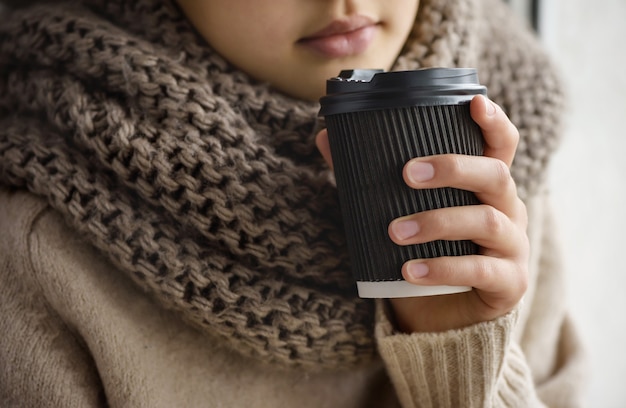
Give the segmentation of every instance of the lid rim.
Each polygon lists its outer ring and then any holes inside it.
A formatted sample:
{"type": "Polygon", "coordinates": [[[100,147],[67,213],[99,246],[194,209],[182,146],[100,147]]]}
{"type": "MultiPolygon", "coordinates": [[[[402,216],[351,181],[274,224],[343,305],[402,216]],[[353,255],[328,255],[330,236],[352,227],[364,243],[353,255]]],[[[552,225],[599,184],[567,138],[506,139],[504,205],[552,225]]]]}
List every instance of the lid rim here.
{"type": "Polygon", "coordinates": [[[440,104],[440,98],[449,99],[454,104],[479,94],[486,95],[486,87],[479,83],[476,68],[425,68],[416,70],[387,72],[378,69],[366,70],[353,69],[341,71],[339,76],[327,79],[327,94],[320,99],[320,116],[344,113],[361,110],[383,109],[387,107],[398,107],[404,104],[415,105],[440,104]]]}
{"type": "Polygon", "coordinates": [[[319,112],[319,116],[325,116],[358,112],[389,109],[396,109],[406,107],[444,105],[456,105],[464,103],[469,103],[473,97],[480,94],[486,96],[486,89],[483,85],[478,87],[460,89],[456,88],[451,88],[444,91],[438,89],[433,92],[425,92],[421,90],[406,90],[398,92],[397,90],[373,92],[352,92],[339,95],[333,95],[321,98],[321,104],[319,112]],[[365,93],[367,97],[363,97],[365,93]]]}

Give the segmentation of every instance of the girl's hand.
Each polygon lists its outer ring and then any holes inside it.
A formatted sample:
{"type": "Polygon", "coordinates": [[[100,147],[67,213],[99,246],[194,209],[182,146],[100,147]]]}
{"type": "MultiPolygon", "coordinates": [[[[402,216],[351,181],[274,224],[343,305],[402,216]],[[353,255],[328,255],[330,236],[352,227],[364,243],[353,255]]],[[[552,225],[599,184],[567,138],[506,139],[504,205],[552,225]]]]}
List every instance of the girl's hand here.
{"type": "MultiPolygon", "coordinates": [[[[474,191],[482,205],[438,209],[405,216],[392,221],[389,226],[389,237],[400,246],[439,240],[472,240],[481,247],[478,255],[411,260],[402,265],[402,275],[406,281],[420,285],[470,286],[474,290],[458,294],[423,297],[390,299],[398,327],[405,332],[431,332],[458,328],[499,317],[512,310],[519,302],[527,288],[529,245],[526,233],[527,217],[525,205],[517,195],[516,187],[509,170],[519,139],[518,131],[499,106],[482,96],[475,96],[470,105],[471,116],[481,128],[485,139],[484,157],[449,154],[416,158],[409,161],[404,167],[403,177],[408,186],[416,189],[450,187],[474,191]]],[[[316,143],[328,163],[332,166],[327,134],[324,129],[317,135],[316,143]]]]}

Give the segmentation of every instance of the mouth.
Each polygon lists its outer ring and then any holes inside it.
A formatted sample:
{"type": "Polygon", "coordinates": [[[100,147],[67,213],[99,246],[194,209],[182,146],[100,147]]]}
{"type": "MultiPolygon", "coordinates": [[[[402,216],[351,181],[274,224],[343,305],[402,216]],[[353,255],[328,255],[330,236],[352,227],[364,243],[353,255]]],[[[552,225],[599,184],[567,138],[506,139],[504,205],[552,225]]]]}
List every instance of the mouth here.
{"type": "Polygon", "coordinates": [[[373,40],[380,24],[368,17],[359,15],[355,15],[344,18],[335,20],[322,29],[310,35],[299,40],[297,44],[303,46],[316,53],[328,58],[339,58],[363,53],[369,46],[373,40]]]}

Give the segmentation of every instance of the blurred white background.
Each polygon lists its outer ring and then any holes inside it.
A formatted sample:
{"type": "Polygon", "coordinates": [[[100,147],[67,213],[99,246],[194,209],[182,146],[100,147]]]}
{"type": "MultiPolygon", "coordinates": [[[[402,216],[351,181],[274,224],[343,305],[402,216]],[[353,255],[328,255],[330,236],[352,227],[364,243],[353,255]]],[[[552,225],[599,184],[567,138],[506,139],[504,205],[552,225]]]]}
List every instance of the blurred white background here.
{"type": "Polygon", "coordinates": [[[570,98],[566,135],[561,148],[552,165],[551,187],[570,272],[570,279],[567,294],[590,352],[592,376],[588,388],[587,407],[622,408],[626,407],[626,177],[626,0],[542,0],[539,27],[543,40],[563,72],[568,87],[570,98]]]}

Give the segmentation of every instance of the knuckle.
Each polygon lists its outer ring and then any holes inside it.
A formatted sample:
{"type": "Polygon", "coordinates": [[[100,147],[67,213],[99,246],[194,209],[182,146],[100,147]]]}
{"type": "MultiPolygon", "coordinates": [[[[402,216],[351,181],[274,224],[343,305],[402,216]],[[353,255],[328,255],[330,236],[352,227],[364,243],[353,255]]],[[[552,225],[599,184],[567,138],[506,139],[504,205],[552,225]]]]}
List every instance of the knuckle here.
{"type": "Polygon", "coordinates": [[[529,274],[526,268],[520,268],[520,270],[517,275],[518,277],[518,284],[517,286],[519,290],[520,298],[526,292],[529,286],[529,274]]]}
{"type": "Polygon", "coordinates": [[[457,275],[458,271],[458,260],[453,257],[441,257],[433,259],[433,276],[436,277],[439,282],[448,284],[454,281],[457,275]]]}
{"type": "Polygon", "coordinates": [[[454,180],[457,180],[462,177],[466,173],[464,163],[462,156],[456,155],[448,155],[446,163],[446,172],[447,176],[454,180]]]}
{"type": "Polygon", "coordinates": [[[519,130],[513,123],[509,121],[509,129],[508,133],[509,133],[512,140],[515,144],[516,146],[519,142],[520,138],[520,134],[519,130]]]}
{"type": "Polygon", "coordinates": [[[474,271],[473,273],[477,281],[484,283],[490,281],[494,275],[494,268],[488,257],[475,257],[473,261],[474,265],[473,266],[474,271]]]}
{"type": "Polygon", "coordinates": [[[510,121],[508,121],[508,128],[506,134],[508,134],[511,139],[511,143],[512,142],[516,145],[516,147],[519,142],[520,138],[519,129],[510,121]]]}
{"type": "Polygon", "coordinates": [[[495,183],[495,187],[500,190],[508,189],[513,182],[513,179],[511,174],[510,169],[506,163],[500,160],[494,160],[493,165],[493,171],[495,183]]]}
{"type": "Polygon", "coordinates": [[[489,206],[484,206],[483,218],[483,222],[484,228],[487,234],[491,236],[500,236],[506,228],[506,222],[505,218],[502,213],[497,210],[493,207],[489,206]]]}
{"type": "Polygon", "coordinates": [[[433,155],[431,159],[437,168],[436,173],[440,176],[445,177],[445,181],[452,184],[455,180],[459,180],[463,175],[465,171],[465,167],[462,155],[452,154],[433,155]]]}
{"type": "Polygon", "coordinates": [[[528,211],[526,203],[521,199],[517,196],[516,205],[516,212],[522,219],[527,221],[528,215],[528,211]]]}
{"type": "Polygon", "coordinates": [[[514,271],[514,275],[511,280],[512,284],[509,291],[510,295],[509,295],[511,306],[512,307],[518,303],[523,297],[527,290],[529,286],[529,275],[527,269],[518,264],[514,271]]]}

